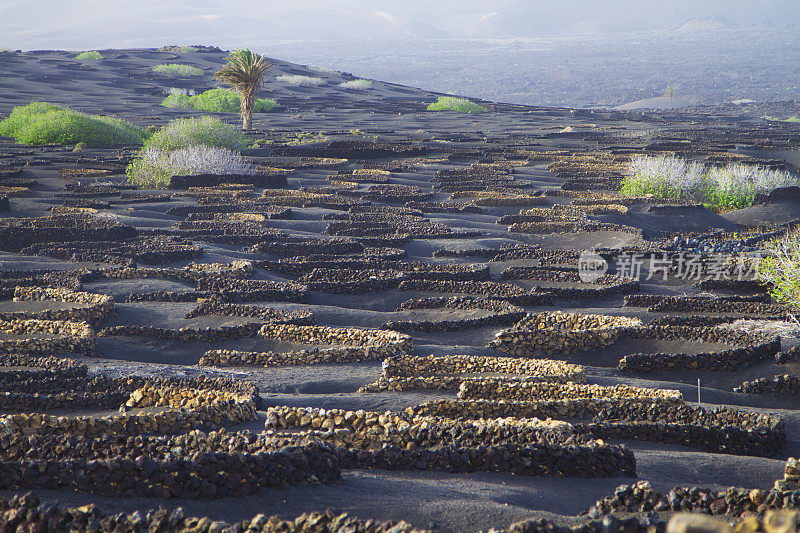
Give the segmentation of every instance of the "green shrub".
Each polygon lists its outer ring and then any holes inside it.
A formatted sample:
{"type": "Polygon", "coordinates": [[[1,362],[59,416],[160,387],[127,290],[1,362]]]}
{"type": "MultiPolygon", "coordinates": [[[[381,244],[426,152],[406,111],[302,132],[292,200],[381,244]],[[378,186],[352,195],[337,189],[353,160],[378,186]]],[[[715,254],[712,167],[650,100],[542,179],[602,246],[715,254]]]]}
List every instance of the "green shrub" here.
{"type": "Polygon", "coordinates": [[[800,122],[800,115],[796,115],[788,117],[783,117],[767,116],[763,117],[765,120],[781,122],[790,122],[795,123],[800,122]]]}
{"type": "Polygon", "coordinates": [[[187,109],[192,108],[191,101],[191,96],[184,94],[169,94],[161,103],[162,106],[170,108],[187,109]]]}
{"type": "Polygon", "coordinates": [[[36,117],[51,111],[55,111],[63,109],[56,105],[45,102],[33,102],[24,106],[18,106],[14,107],[8,117],[0,122],[0,135],[8,137],[15,137],[15,133],[33,121],[36,117]]]}
{"type": "Polygon", "coordinates": [[[51,144],[77,144],[82,142],[89,146],[124,144],[142,144],[147,136],[145,131],[121,119],[103,116],[89,115],[44,102],[33,102],[25,106],[18,106],[13,109],[8,118],[0,122],[0,135],[12,137],[19,143],[34,145],[51,144]]]}
{"type": "Polygon", "coordinates": [[[325,83],[324,78],[301,75],[278,75],[276,80],[292,86],[307,86],[311,87],[324,85],[325,83]]]}
{"type": "Polygon", "coordinates": [[[437,101],[430,104],[426,109],[430,111],[455,111],[465,113],[478,113],[487,111],[486,107],[480,105],[465,99],[445,96],[446,97],[439,97],[437,101]]]}
{"type": "Polygon", "coordinates": [[[150,137],[144,145],[144,149],[150,148],[162,151],[170,151],[197,145],[224,148],[239,151],[249,146],[248,139],[238,131],[235,127],[225,123],[216,118],[208,116],[177,119],[172,121],[150,137]]]}
{"type": "MultiPolygon", "coordinates": [[[[179,94],[170,94],[162,101],[161,105],[167,107],[173,108],[196,109],[209,112],[240,112],[241,96],[238,92],[221,88],[209,90],[197,95],[191,96],[179,94]]],[[[278,103],[272,99],[257,99],[254,108],[254,112],[267,112],[274,108],[278,103]]]]}
{"type": "Polygon", "coordinates": [[[339,87],[347,89],[360,89],[364,90],[373,88],[373,82],[369,80],[359,79],[339,83],[339,87]]]}
{"type": "Polygon", "coordinates": [[[673,156],[639,156],[632,159],[628,167],[628,175],[623,179],[620,192],[626,196],[640,196],[651,195],[657,198],[678,199],[701,203],[712,209],[723,211],[745,208],[751,205],[756,195],[760,193],[768,193],[776,188],[798,184],[797,178],[787,172],[752,165],[730,164],[706,168],[703,164],[689,161],[673,156]]]}
{"type": "Polygon", "coordinates": [[[241,97],[238,93],[220,88],[215,88],[190,97],[189,101],[192,108],[210,112],[238,112],[240,107],[241,97]]]}
{"type": "Polygon", "coordinates": [[[171,151],[163,151],[152,148],[143,149],[137,157],[127,168],[128,181],[140,186],[153,187],[164,187],[168,185],[171,177],[179,175],[214,174],[255,174],[255,169],[242,155],[229,149],[199,145],[194,145],[171,151]]]}
{"type": "Polygon", "coordinates": [[[158,49],[159,52],[182,53],[190,53],[199,51],[199,47],[192,46],[166,45],[168,46],[163,46],[158,49]]]}
{"type": "Polygon", "coordinates": [[[86,51],[77,55],[76,58],[78,60],[101,60],[105,58],[100,52],[96,51],[86,51]]]}
{"type": "Polygon", "coordinates": [[[203,70],[193,66],[184,64],[163,64],[152,67],[152,71],[158,73],[167,75],[187,77],[192,76],[201,76],[205,73],[203,70]]]}
{"type": "Polygon", "coordinates": [[[768,242],[766,248],[768,256],[761,260],[758,269],[758,277],[762,282],[770,283],[770,295],[778,302],[796,306],[800,306],[800,235],[799,231],[793,231],[782,238],[768,242]]]}
{"type": "Polygon", "coordinates": [[[308,66],[309,70],[311,70],[323,73],[330,74],[339,74],[340,72],[334,69],[324,67],[308,66]]]}
{"type": "Polygon", "coordinates": [[[279,104],[273,99],[269,98],[265,99],[261,98],[256,100],[254,107],[254,112],[269,112],[279,104]]]}

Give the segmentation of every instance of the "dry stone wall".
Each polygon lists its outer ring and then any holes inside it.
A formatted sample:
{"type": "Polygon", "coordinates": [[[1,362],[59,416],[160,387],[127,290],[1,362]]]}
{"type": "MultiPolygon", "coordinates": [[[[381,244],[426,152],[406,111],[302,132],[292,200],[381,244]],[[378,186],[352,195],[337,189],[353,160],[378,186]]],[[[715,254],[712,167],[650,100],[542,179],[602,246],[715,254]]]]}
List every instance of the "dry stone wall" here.
{"type": "Polygon", "coordinates": [[[590,384],[539,382],[520,382],[491,379],[464,381],[459,389],[458,398],[465,399],[517,400],[528,401],[547,399],[600,399],[604,398],[627,399],[651,399],[677,402],[681,400],[681,395],[679,391],[666,389],[652,389],[623,385],[605,386],[590,384]]]}
{"type": "Polygon", "coordinates": [[[163,460],[116,458],[85,461],[80,459],[38,460],[25,460],[13,462],[0,462],[0,486],[4,489],[64,489],[98,493],[105,496],[153,496],[161,498],[179,497],[188,498],[210,498],[252,493],[265,486],[280,486],[315,481],[333,481],[340,477],[337,459],[329,450],[318,448],[288,449],[272,453],[244,454],[194,454],[191,459],[163,460]]]}
{"type": "Polygon", "coordinates": [[[734,392],[757,394],[767,393],[774,394],[800,394],[800,377],[792,374],[784,374],[771,377],[758,378],[751,381],[745,381],[740,386],[733,388],[734,392]]]}
{"type": "Polygon", "coordinates": [[[414,528],[405,522],[381,522],[370,520],[360,520],[347,514],[337,514],[331,511],[305,513],[293,519],[286,519],[276,516],[268,517],[262,514],[234,523],[216,521],[206,517],[188,517],[180,507],[172,511],[161,508],[145,512],[121,513],[110,515],[101,512],[99,508],[93,505],[76,508],[66,508],[41,505],[39,499],[32,493],[0,499],[0,526],[8,531],[95,531],[99,533],[148,531],[191,531],[195,533],[209,533],[235,531],[255,533],[306,533],[313,532],[340,533],[416,533],[424,530],[414,528]]]}
{"type": "Polygon", "coordinates": [[[515,322],[523,317],[527,312],[522,308],[500,300],[472,297],[434,297],[422,299],[405,301],[400,305],[400,310],[420,309],[469,310],[487,311],[491,313],[486,316],[458,319],[450,319],[419,321],[394,321],[384,324],[381,328],[400,331],[426,331],[430,332],[439,331],[449,331],[486,326],[505,325],[515,322]]]}
{"type": "Polygon", "coordinates": [[[766,333],[741,331],[710,327],[675,326],[650,325],[645,327],[627,329],[623,334],[623,338],[637,339],[686,340],[709,343],[720,343],[734,346],[732,348],[719,351],[690,354],[681,353],[673,354],[630,354],[621,358],[618,365],[619,370],[645,372],[657,370],[706,368],[710,369],[732,371],[757,364],[765,360],[774,358],[781,349],[780,337],[766,333]]]}
{"type": "Polygon", "coordinates": [[[594,349],[614,343],[627,328],[642,325],[639,319],[601,315],[584,315],[572,313],[555,312],[528,315],[509,329],[498,333],[489,346],[515,357],[529,357],[544,353],[548,355],[594,349]]]}
{"type": "Polygon", "coordinates": [[[481,382],[484,378],[471,376],[467,374],[495,373],[512,374],[507,379],[528,381],[583,382],[585,378],[582,367],[552,360],[458,355],[438,357],[432,355],[427,357],[402,355],[384,359],[382,376],[377,381],[362,388],[362,392],[375,392],[387,390],[458,390],[463,381],[477,380],[481,382]]]}
{"type": "Polygon", "coordinates": [[[90,325],[85,322],[62,321],[33,319],[13,319],[9,320],[0,320],[0,334],[13,337],[0,340],[0,353],[47,354],[66,352],[91,355],[95,352],[96,344],[96,334],[90,325]]]}
{"type": "Polygon", "coordinates": [[[300,277],[298,281],[304,284],[311,290],[325,292],[355,294],[360,293],[367,293],[395,288],[406,277],[404,273],[392,270],[364,269],[366,270],[314,268],[312,271],[300,277]]]}
{"type": "Polygon", "coordinates": [[[410,336],[398,332],[372,329],[337,327],[313,326],[307,326],[287,324],[265,324],[258,333],[265,338],[275,338],[285,341],[309,344],[322,345],[327,344],[345,346],[358,346],[374,348],[392,346],[397,350],[406,351],[410,350],[412,340],[410,336]]]}
{"type": "Polygon", "coordinates": [[[720,516],[732,516],[737,517],[763,515],[769,510],[793,510],[800,509],[800,491],[783,491],[739,488],[731,487],[725,490],[716,490],[697,487],[675,487],[665,494],[653,489],[649,482],[641,481],[632,485],[624,485],[617,488],[613,495],[597,502],[589,511],[589,517],[597,517],[613,512],[681,511],[720,516]]]}
{"type": "Polygon", "coordinates": [[[406,420],[400,415],[360,411],[327,410],[280,407],[268,410],[267,428],[309,428],[301,436],[335,443],[344,468],[429,469],[463,472],[487,470],[514,472],[521,475],[598,477],[635,474],[635,462],[632,453],[624,447],[604,444],[585,439],[574,440],[569,424],[547,421],[516,419],[467,422],[428,418],[406,420]]]}
{"type": "Polygon", "coordinates": [[[105,295],[74,291],[64,288],[29,287],[19,286],[14,289],[13,302],[31,301],[71,303],[77,304],[75,308],[34,311],[16,311],[0,313],[0,320],[11,320],[17,318],[31,318],[56,321],[63,320],[77,322],[86,322],[93,325],[98,325],[104,319],[115,312],[113,297],[105,295]]]}
{"type": "Polygon", "coordinates": [[[662,353],[650,354],[636,353],[623,356],[618,363],[618,369],[625,371],[647,372],[661,370],[708,368],[720,370],[733,370],[756,364],[776,356],[781,350],[780,338],[766,333],[744,331],[703,326],[698,327],[690,326],[652,324],[642,325],[641,321],[634,318],[597,315],[568,314],[557,312],[529,315],[516,323],[513,327],[498,333],[489,346],[514,356],[534,357],[543,354],[567,353],[592,350],[623,340],[650,339],[669,341],[689,341],[701,343],[717,343],[731,345],[728,349],[697,353],[662,353]]]}

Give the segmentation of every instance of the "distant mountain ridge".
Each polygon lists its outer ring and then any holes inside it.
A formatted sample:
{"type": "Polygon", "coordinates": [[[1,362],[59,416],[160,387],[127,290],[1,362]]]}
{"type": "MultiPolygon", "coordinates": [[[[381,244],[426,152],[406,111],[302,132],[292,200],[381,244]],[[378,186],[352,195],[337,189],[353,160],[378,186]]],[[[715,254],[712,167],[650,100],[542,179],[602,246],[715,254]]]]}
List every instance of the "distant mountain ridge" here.
{"type": "Polygon", "coordinates": [[[206,42],[229,48],[245,43],[285,40],[422,39],[457,38],[518,38],[564,35],[586,35],[655,30],[690,32],[738,28],[797,28],[800,23],[800,11],[795,0],[675,0],[668,3],[641,2],[634,0],[565,0],[555,3],[543,3],[524,0],[403,0],[305,0],[293,3],[263,2],[259,0],[207,0],[201,3],[190,0],[161,0],[157,3],[144,3],[137,0],[102,2],[95,0],[10,0],[0,5],[0,46],[27,49],[56,48],[102,48],[140,46],[159,46],[166,42],[206,42]]]}

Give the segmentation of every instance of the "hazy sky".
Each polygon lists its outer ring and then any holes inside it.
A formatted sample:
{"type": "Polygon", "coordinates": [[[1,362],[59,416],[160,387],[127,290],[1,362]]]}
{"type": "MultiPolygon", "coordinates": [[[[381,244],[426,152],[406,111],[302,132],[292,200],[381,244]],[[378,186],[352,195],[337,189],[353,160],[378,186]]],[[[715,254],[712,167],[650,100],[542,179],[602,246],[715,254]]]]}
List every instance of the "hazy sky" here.
{"type": "Polygon", "coordinates": [[[291,39],[325,39],[402,38],[406,39],[479,37],[484,38],[528,37],[616,32],[674,28],[692,19],[714,19],[714,25],[796,27],[800,24],[799,0],[406,0],[296,0],[292,2],[269,0],[0,0],[0,47],[29,49],[66,48],[78,49],[145,46],[159,46],[165,44],[211,44],[228,47],[291,39]]]}

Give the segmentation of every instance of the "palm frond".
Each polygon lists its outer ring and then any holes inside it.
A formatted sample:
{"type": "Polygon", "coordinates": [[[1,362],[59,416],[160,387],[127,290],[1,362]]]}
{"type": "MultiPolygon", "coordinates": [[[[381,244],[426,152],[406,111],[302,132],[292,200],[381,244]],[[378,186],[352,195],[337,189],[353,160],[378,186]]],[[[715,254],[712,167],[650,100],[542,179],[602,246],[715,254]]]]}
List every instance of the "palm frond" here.
{"type": "Polygon", "coordinates": [[[221,82],[230,86],[243,93],[250,93],[259,88],[265,75],[274,65],[264,57],[257,54],[247,49],[238,50],[232,51],[227,58],[227,63],[215,73],[214,77],[221,82]]]}

